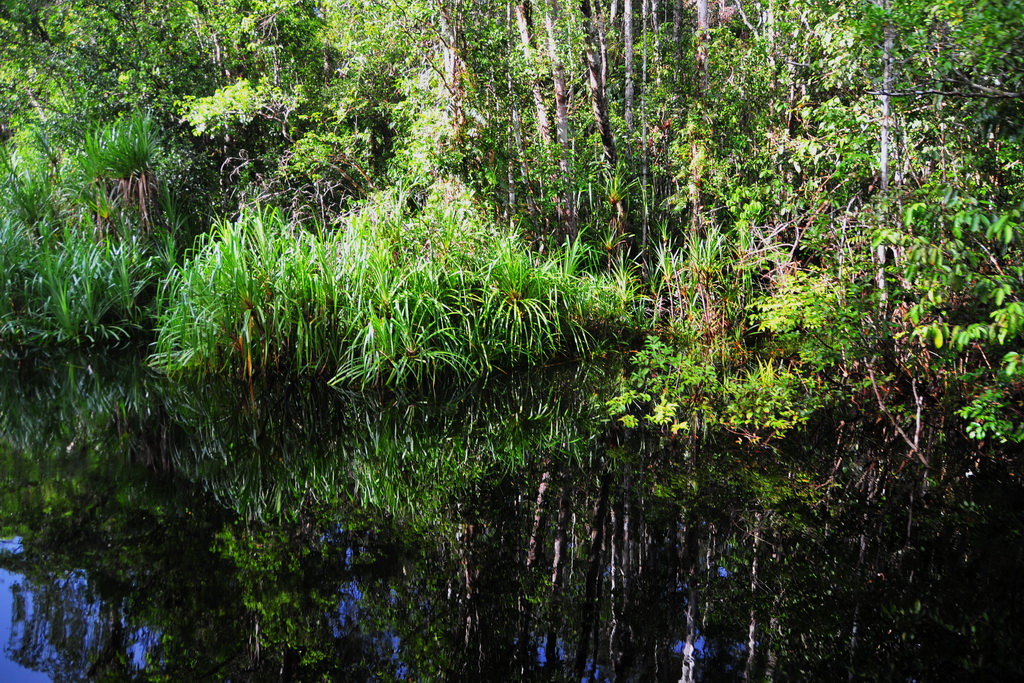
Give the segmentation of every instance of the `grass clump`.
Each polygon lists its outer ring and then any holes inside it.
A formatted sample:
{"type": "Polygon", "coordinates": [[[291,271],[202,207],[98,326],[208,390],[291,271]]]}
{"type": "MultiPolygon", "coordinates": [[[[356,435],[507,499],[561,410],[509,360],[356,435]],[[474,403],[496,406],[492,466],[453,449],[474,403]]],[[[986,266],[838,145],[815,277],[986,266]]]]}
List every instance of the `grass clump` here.
{"type": "Polygon", "coordinates": [[[81,202],[90,209],[98,234],[104,234],[113,220],[130,216],[143,232],[149,232],[157,222],[159,187],[153,169],[156,158],[160,151],[160,139],[149,115],[136,113],[85,135],[83,152],[78,160],[83,177],[81,202]]]}
{"type": "Polygon", "coordinates": [[[146,291],[165,271],[149,246],[139,237],[119,241],[103,240],[97,241],[90,235],[70,229],[40,237],[10,219],[0,219],[0,342],[7,344],[60,344],[123,340],[132,334],[144,332],[149,324],[145,304],[146,291]]]}
{"type": "Polygon", "coordinates": [[[623,320],[624,304],[612,280],[591,276],[585,266],[595,256],[578,242],[540,260],[526,249],[517,235],[501,232],[485,220],[462,188],[440,183],[418,209],[411,197],[400,189],[379,195],[332,232],[310,233],[288,223],[277,210],[245,211],[237,221],[221,223],[170,278],[153,362],[170,372],[189,369],[226,370],[250,377],[259,368],[284,367],[324,373],[338,383],[360,386],[430,381],[444,373],[467,375],[585,350],[595,341],[595,332],[606,331],[623,320]]]}
{"type": "Polygon", "coordinates": [[[174,241],[170,228],[157,221],[158,206],[173,208],[173,200],[165,187],[162,198],[152,168],[160,146],[148,116],[132,115],[88,135],[80,153],[67,155],[42,135],[0,148],[0,344],[71,344],[118,340],[152,330],[150,304],[159,283],[174,260],[174,241]]]}

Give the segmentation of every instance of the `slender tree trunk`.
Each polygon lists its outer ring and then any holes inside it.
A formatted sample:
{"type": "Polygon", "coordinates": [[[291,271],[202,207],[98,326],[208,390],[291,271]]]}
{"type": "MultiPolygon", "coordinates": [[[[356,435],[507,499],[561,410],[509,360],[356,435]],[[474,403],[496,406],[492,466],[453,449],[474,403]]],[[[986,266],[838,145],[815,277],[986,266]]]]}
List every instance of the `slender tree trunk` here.
{"type": "Polygon", "coordinates": [[[601,486],[593,507],[586,579],[585,599],[582,608],[582,623],[580,643],[576,658],[576,669],[578,677],[582,678],[588,663],[589,646],[592,639],[596,642],[596,636],[599,623],[597,606],[600,596],[602,560],[604,549],[605,521],[608,505],[608,492],[610,475],[604,474],[601,479],[601,486]]]}
{"type": "MultiPolygon", "coordinates": [[[[652,184],[650,180],[650,147],[647,143],[648,120],[647,115],[648,69],[649,64],[648,35],[648,27],[650,23],[651,7],[651,0],[643,0],[641,7],[642,40],[643,44],[642,63],[641,116],[640,120],[642,159],[641,164],[641,183],[643,192],[647,193],[652,184]]],[[[647,237],[647,228],[649,220],[649,201],[643,201],[643,222],[642,249],[646,251],[647,237]]]]}
{"type": "Polygon", "coordinates": [[[697,26],[695,58],[698,78],[695,106],[701,121],[691,136],[691,190],[690,194],[691,224],[695,231],[701,230],[703,226],[702,195],[702,175],[705,152],[706,118],[704,109],[706,105],[705,98],[709,83],[708,68],[708,0],[696,0],[696,20],[697,26]]]}
{"type": "MultiPolygon", "coordinates": [[[[545,468],[540,481],[534,506],[533,521],[528,541],[527,552],[525,564],[528,569],[534,566],[538,561],[539,548],[542,528],[545,524],[545,502],[550,480],[550,468],[545,468]]],[[[532,620],[533,604],[521,594],[518,600],[519,628],[516,651],[518,660],[525,666],[530,656],[528,649],[530,641],[530,629],[532,620]]]]}
{"type": "MultiPolygon", "coordinates": [[[[769,647],[766,658],[766,662],[763,680],[770,682],[774,680],[774,676],[778,662],[778,655],[777,650],[773,647],[769,647]]],[[[772,616],[769,620],[769,632],[773,634],[780,634],[778,617],[772,616]]]]}
{"type": "Polygon", "coordinates": [[[673,5],[673,31],[672,35],[676,67],[673,76],[678,79],[678,74],[679,66],[682,61],[682,25],[685,0],[674,0],[673,5]]]}
{"type": "MultiPolygon", "coordinates": [[[[633,532],[637,524],[639,514],[634,514],[631,501],[632,477],[626,474],[623,488],[621,514],[621,527],[612,526],[615,534],[621,534],[619,543],[620,593],[621,597],[618,608],[618,614],[629,616],[634,610],[634,581],[644,582],[639,575],[635,558],[638,542],[633,532]]],[[[615,672],[618,676],[626,678],[635,654],[636,647],[633,641],[633,622],[627,618],[624,622],[617,638],[611,641],[614,653],[615,672]]],[[[617,611],[614,601],[611,610],[617,611]]]]}
{"type": "Polygon", "coordinates": [[[600,48],[603,41],[603,28],[601,16],[593,12],[590,0],[583,0],[581,7],[585,22],[586,39],[585,44],[585,53],[588,77],[588,86],[590,93],[593,113],[598,133],[601,139],[605,162],[613,169],[617,164],[617,157],[614,140],[610,126],[604,66],[600,48]]]}
{"type": "Polygon", "coordinates": [[[627,131],[632,131],[634,123],[634,114],[633,110],[634,98],[633,68],[634,52],[632,0],[625,0],[623,11],[623,29],[625,73],[624,114],[627,131]]]}
{"type": "MultiPolygon", "coordinates": [[[[568,544],[568,531],[570,512],[570,493],[568,483],[563,481],[554,538],[554,544],[552,557],[551,584],[551,597],[553,598],[561,592],[564,573],[563,561],[568,544]]],[[[556,620],[552,618],[549,622],[549,629],[546,635],[546,652],[549,665],[556,663],[557,653],[556,620]]]]}
{"type": "Polygon", "coordinates": [[[709,26],[708,17],[708,0],[696,0],[697,28],[697,41],[696,60],[699,82],[699,96],[704,97],[708,87],[708,30],[709,26]]]}
{"type": "MultiPolygon", "coordinates": [[[[894,40],[894,30],[891,25],[887,25],[884,33],[883,56],[883,91],[880,96],[881,104],[881,119],[879,165],[880,169],[880,189],[882,193],[887,193],[889,186],[889,166],[891,139],[891,126],[892,122],[891,109],[892,70],[892,52],[894,40]]],[[[885,0],[882,5],[884,9],[888,11],[889,3],[885,0]]]]}
{"type": "Polygon", "coordinates": [[[559,508],[553,549],[551,578],[552,592],[557,592],[561,588],[563,577],[563,562],[568,540],[569,508],[569,486],[564,483],[559,503],[559,508]]]}
{"type": "Polygon", "coordinates": [[[457,135],[465,124],[464,105],[463,78],[464,66],[460,52],[461,37],[459,20],[450,11],[446,5],[442,4],[440,14],[441,20],[442,52],[445,80],[444,84],[449,96],[449,108],[453,132],[457,135]]]}
{"type": "Polygon", "coordinates": [[[685,612],[686,626],[686,633],[682,655],[683,661],[680,683],[694,683],[696,676],[697,593],[696,586],[697,577],[698,543],[696,529],[691,521],[687,523],[680,545],[680,551],[683,555],[681,566],[683,575],[682,580],[686,588],[686,608],[685,612]]]}
{"type": "MultiPolygon", "coordinates": [[[[751,608],[748,626],[747,655],[742,680],[747,681],[753,680],[756,648],[757,619],[755,610],[751,608]]],[[[750,586],[752,603],[756,603],[757,590],[758,559],[761,531],[762,513],[757,513],[755,527],[753,533],[753,546],[752,550],[753,556],[751,570],[750,586]]]]}
{"type": "MultiPolygon", "coordinates": [[[[528,166],[525,161],[525,148],[522,131],[521,120],[518,109],[514,104],[511,110],[512,130],[521,183],[524,192],[527,209],[534,218],[539,218],[539,212],[533,194],[534,190],[528,166]]],[[[511,205],[515,206],[516,202],[515,185],[520,184],[515,182],[512,166],[510,159],[509,173],[509,200],[511,205]]],[[[511,92],[511,76],[509,82],[509,88],[511,92]]],[[[547,217],[541,217],[546,221],[547,217]]]]}
{"type": "Polygon", "coordinates": [[[550,474],[549,470],[545,470],[542,475],[535,503],[533,524],[529,541],[526,563],[527,568],[533,566],[537,559],[537,552],[539,541],[539,533],[544,520],[544,502],[550,479],[550,474]]]}
{"type": "MultiPolygon", "coordinates": [[[[545,24],[547,32],[549,53],[552,63],[553,81],[555,97],[556,125],[557,138],[560,148],[560,165],[563,187],[568,188],[571,176],[571,172],[569,160],[571,151],[568,126],[568,91],[564,66],[558,54],[558,45],[556,35],[556,26],[559,21],[561,12],[558,0],[549,0],[548,12],[545,17],[545,24]]],[[[571,194],[560,193],[559,210],[563,231],[567,236],[575,236],[577,229],[577,217],[571,194]]]]}
{"type": "MultiPolygon", "coordinates": [[[[653,34],[652,46],[654,55],[656,60],[660,61],[661,48],[660,43],[660,31],[661,21],[658,16],[659,12],[659,0],[650,0],[651,8],[650,7],[651,27],[653,34]]],[[[661,85],[662,69],[656,68],[654,77],[656,85],[661,85]]]]}
{"type": "Polygon", "coordinates": [[[533,41],[533,31],[531,19],[531,14],[526,2],[520,2],[515,5],[515,12],[520,38],[521,45],[526,62],[530,70],[532,94],[536,112],[536,123],[539,142],[546,146],[551,144],[550,125],[541,85],[541,79],[536,67],[537,63],[533,41]]]}
{"type": "MultiPolygon", "coordinates": [[[[881,98],[881,115],[879,161],[880,174],[879,189],[884,196],[889,192],[889,164],[892,120],[891,111],[892,73],[892,52],[895,35],[895,28],[887,21],[884,31],[883,54],[883,84],[881,98]]],[[[885,276],[886,248],[882,243],[876,247],[876,257],[878,268],[876,279],[881,301],[883,308],[887,299],[885,276]]],[[[891,10],[890,0],[876,0],[877,5],[887,13],[891,10]]]]}

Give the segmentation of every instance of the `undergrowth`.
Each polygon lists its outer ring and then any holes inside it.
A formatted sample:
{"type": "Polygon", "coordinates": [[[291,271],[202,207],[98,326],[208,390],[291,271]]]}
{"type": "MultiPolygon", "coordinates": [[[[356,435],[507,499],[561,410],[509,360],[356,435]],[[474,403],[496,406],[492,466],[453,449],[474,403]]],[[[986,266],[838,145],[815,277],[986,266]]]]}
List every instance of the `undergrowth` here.
{"type": "Polygon", "coordinates": [[[517,234],[500,230],[486,220],[461,187],[438,183],[420,209],[401,188],[379,195],[333,231],[310,232],[287,222],[276,209],[247,210],[234,222],[223,222],[199,243],[193,255],[170,276],[163,296],[167,305],[159,321],[154,364],[167,371],[202,370],[235,372],[247,378],[262,368],[288,368],[327,374],[335,383],[359,386],[431,381],[442,374],[472,375],[564,354],[579,354],[592,347],[598,336],[617,333],[629,316],[630,294],[611,278],[592,276],[589,261],[597,257],[578,240],[542,258],[530,252],[517,234]]]}

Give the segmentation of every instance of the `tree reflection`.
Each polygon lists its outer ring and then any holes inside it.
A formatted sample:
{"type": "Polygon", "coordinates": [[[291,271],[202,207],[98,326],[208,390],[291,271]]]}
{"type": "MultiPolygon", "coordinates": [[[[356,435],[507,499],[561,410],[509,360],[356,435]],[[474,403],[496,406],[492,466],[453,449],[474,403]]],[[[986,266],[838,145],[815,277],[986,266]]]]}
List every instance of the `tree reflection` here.
{"type": "Polygon", "coordinates": [[[9,659],[59,680],[243,679],[248,680],[837,680],[933,679],[972,674],[1008,680],[1022,675],[1013,644],[1022,641],[1021,479],[1012,459],[993,459],[967,479],[951,445],[942,470],[924,471],[874,445],[868,425],[836,435],[824,425],[776,452],[746,450],[726,440],[671,442],[604,421],[600,396],[618,380],[616,368],[566,368],[548,375],[416,395],[348,395],[286,378],[273,378],[251,395],[230,384],[195,387],[167,381],[132,363],[43,359],[16,362],[0,390],[2,415],[0,521],[5,534],[24,539],[16,551],[0,552],[0,567],[13,575],[11,624],[3,624],[9,659]]]}

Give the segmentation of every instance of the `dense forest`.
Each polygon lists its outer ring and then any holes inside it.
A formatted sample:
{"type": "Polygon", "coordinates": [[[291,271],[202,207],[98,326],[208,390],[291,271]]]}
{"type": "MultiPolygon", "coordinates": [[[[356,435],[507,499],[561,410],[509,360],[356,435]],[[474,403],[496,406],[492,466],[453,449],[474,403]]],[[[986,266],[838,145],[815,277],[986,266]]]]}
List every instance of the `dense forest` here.
{"type": "Polygon", "coordinates": [[[640,348],[630,384],[608,408],[628,427],[643,419],[679,437],[715,424],[761,444],[825,411],[863,410],[924,465],[937,441],[952,433],[990,447],[1023,440],[1024,168],[1024,2],[1000,1],[635,0],[502,2],[470,0],[8,0],[0,9],[0,341],[8,347],[136,342],[151,344],[151,363],[169,372],[224,372],[247,378],[272,370],[299,370],[345,386],[417,384],[611,349],[640,348]]]}
{"type": "Polygon", "coordinates": [[[0,0],[0,678],[74,680],[682,680],[1024,680],[1024,495],[1024,0],[0,0]]]}

